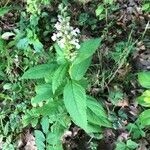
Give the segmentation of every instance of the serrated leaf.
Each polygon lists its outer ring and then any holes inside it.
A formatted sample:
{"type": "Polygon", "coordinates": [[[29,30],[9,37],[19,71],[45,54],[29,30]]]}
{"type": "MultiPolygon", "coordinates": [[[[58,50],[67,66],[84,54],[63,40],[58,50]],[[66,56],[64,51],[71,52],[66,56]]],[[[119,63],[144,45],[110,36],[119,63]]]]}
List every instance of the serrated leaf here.
{"type": "Polygon", "coordinates": [[[34,67],[29,69],[23,74],[22,79],[38,79],[43,78],[48,74],[49,74],[55,69],[56,65],[52,64],[41,64],[43,65],[38,65],[34,67]]]}
{"type": "Polygon", "coordinates": [[[31,104],[36,104],[42,102],[44,100],[45,100],[49,99],[53,97],[52,88],[50,84],[44,84],[42,85],[36,86],[36,91],[37,95],[36,96],[32,98],[31,102],[33,103],[31,104]]]}
{"type": "Polygon", "coordinates": [[[138,80],[141,85],[142,86],[146,88],[150,88],[150,71],[146,71],[148,72],[142,72],[138,73],[138,80]]]}
{"type": "Polygon", "coordinates": [[[74,64],[74,62],[70,68],[69,72],[72,79],[77,80],[81,80],[85,74],[87,70],[91,63],[91,57],[87,58],[87,59],[83,61],[78,64],[74,64]]]}
{"type": "Polygon", "coordinates": [[[111,124],[109,120],[108,121],[108,117],[104,109],[100,103],[98,103],[95,99],[91,97],[87,97],[87,113],[88,121],[93,124],[106,127],[111,127],[111,124]]]}
{"type": "Polygon", "coordinates": [[[69,65],[60,65],[62,66],[58,66],[60,67],[54,72],[52,80],[52,88],[54,94],[55,92],[62,83],[65,78],[67,72],[68,66],[69,65]]]}
{"type": "Polygon", "coordinates": [[[52,116],[53,114],[53,116],[57,114],[58,114],[58,108],[59,106],[63,106],[63,101],[56,101],[58,102],[54,101],[49,101],[48,103],[43,105],[43,106],[38,108],[37,111],[37,112],[43,116],[52,116]]]}
{"type": "Polygon", "coordinates": [[[100,45],[101,40],[99,39],[101,38],[95,38],[97,39],[92,39],[84,41],[81,45],[80,49],[79,50],[79,54],[73,63],[76,64],[78,64],[92,56],[97,49],[100,45]]]}
{"type": "Polygon", "coordinates": [[[82,128],[85,129],[87,128],[87,122],[86,107],[87,109],[86,104],[86,94],[84,88],[80,85],[78,84],[74,81],[69,81],[65,87],[64,90],[64,103],[67,110],[71,117],[75,123],[76,124],[82,128]]]}
{"type": "Polygon", "coordinates": [[[42,129],[45,134],[47,134],[49,130],[49,121],[48,117],[43,117],[41,121],[41,123],[42,129]]]}
{"type": "Polygon", "coordinates": [[[0,17],[4,15],[10,11],[11,9],[11,7],[3,7],[1,8],[0,9],[0,17]]]}

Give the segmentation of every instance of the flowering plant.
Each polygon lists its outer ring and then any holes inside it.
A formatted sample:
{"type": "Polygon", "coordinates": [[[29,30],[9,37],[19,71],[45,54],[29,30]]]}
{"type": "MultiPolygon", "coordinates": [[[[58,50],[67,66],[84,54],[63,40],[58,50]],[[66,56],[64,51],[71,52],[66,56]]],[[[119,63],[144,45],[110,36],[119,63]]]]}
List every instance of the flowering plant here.
{"type": "Polygon", "coordinates": [[[59,6],[59,10],[61,11],[61,15],[58,15],[58,21],[55,25],[56,31],[57,32],[53,34],[52,39],[52,40],[57,42],[61,49],[63,49],[65,58],[68,60],[73,61],[75,58],[77,54],[77,52],[76,50],[80,48],[79,39],[78,39],[80,31],[78,28],[76,28],[74,29],[70,24],[70,17],[66,16],[66,12],[65,12],[67,8],[66,6],[64,9],[62,4],[60,5],[59,6]]]}
{"type": "MultiPolygon", "coordinates": [[[[30,69],[25,72],[22,78],[25,79],[38,79],[45,78],[44,83],[36,87],[36,91],[37,95],[31,99],[31,103],[34,108],[34,112],[38,112],[38,116],[44,115],[48,113],[48,117],[52,114],[55,115],[50,135],[55,131],[53,125],[55,126],[56,119],[60,120],[59,121],[63,119],[63,131],[61,124],[60,132],[64,131],[70,124],[70,120],[83,129],[88,133],[99,133],[101,126],[107,127],[111,127],[111,123],[109,121],[106,113],[102,106],[93,98],[87,95],[86,94],[85,77],[84,79],[85,74],[89,67],[91,63],[92,56],[100,44],[100,38],[85,40],[87,41],[81,42],[79,40],[79,35],[80,31],[78,28],[74,29],[70,24],[70,17],[68,17],[66,11],[68,7],[62,8],[61,4],[59,7],[62,10],[60,15],[58,15],[58,21],[55,25],[56,32],[52,35],[52,40],[56,42],[54,45],[56,52],[56,61],[47,64],[43,64],[30,69]],[[63,118],[58,118],[58,110],[61,110],[60,114],[63,118]],[[64,129],[64,121],[66,125],[64,129]],[[69,118],[69,120],[65,118],[69,118]]],[[[58,138],[58,134],[56,137],[58,138]]],[[[58,129],[58,123],[57,126],[58,129]]]]}

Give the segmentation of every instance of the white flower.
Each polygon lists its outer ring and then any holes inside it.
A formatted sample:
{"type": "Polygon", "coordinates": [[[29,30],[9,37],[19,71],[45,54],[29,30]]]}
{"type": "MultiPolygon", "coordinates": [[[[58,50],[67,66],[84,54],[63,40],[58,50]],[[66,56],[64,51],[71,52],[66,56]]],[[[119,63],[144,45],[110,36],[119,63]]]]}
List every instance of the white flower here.
{"type": "Polygon", "coordinates": [[[62,37],[64,35],[60,32],[57,33],[57,38],[62,37]]]}
{"type": "Polygon", "coordinates": [[[62,40],[58,41],[59,46],[62,48],[66,47],[65,46],[65,39],[60,39],[62,40]]]}
{"type": "Polygon", "coordinates": [[[80,31],[77,27],[74,31],[77,33],[80,33],[80,31]]]}
{"type": "Polygon", "coordinates": [[[56,41],[57,39],[57,34],[55,33],[54,32],[52,37],[51,37],[53,41],[56,41]]]}
{"type": "Polygon", "coordinates": [[[61,25],[58,21],[55,25],[55,27],[57,30],[61,30],[61,25]]]}
{"type": "Polygon", "coordinates": [[[52,40],[57,42],[61,49],[62,48],[64,51],[64,55],[67,60],[72,61],[76,58],[77,54],[77,49],[81,48],[80,47],[78,36],[80,32],[81,31],[77,28],[74,28],[71,26],[69,20],[70,22],[70,17],[65,17],[65,14],[64,16],[62,12],[62,15],[58,15],[58,21],[55,25],[54,27],[56,28],[56,33],[53,34],[52,39],[52,40]]]}
{"type": "Polygon", "coordinates": [[[80,47],[79,43],[77,43],[75,44],[76,48],[76,49],[80,49],[80,47]]]}
{"type": "Polygon", "coordinates": [[[63,21],[63,19],[61,15],[58,15],[58,21],[61,22],[63,21]]]}

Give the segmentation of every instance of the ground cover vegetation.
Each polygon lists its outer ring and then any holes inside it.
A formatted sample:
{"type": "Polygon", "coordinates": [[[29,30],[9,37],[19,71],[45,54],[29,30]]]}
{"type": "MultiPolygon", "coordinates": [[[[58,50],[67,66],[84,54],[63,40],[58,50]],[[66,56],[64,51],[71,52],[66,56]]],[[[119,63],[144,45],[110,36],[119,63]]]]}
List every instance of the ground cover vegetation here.
{"type": "Polygon", "coordinates": [[[150,33],[150,25],[149,21],[150,15],[150,2],[146,0],[41,0],[1,0],[0,3],[0,150],[104,150],[146,150],[150,149],[150,41],[149,37],[150,33]]]}

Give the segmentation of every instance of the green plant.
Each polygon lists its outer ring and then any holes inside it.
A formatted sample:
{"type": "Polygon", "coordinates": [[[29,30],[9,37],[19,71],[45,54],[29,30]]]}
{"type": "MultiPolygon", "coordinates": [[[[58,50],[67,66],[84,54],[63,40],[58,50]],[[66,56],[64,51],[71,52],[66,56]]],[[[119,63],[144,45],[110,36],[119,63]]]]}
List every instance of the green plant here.
{"type": "Polygon", "coordinates": [[[125,142],[127,143],[123,142],[117,142],[117,144],[115,150],[135,150],[138,146],[138,144],[130,139],[125,142]]]}
{"type": "MultiPolygon", "coordinates": [[[[150,72],[148,71],[144,72],[142,72],[138,74],[138,79],[139,83],[143,86],[142,87],[149,89],[150,87],[150,72]]],[[[141,96],[137,98],[139,104],[145,107],[149,107],[148,108],[150,107],[150,90],[146,90],[141,96]]],[[[150,109],[148,109],[146,110],[145,110],[141,113],[139,117],[139,122],[140,120],[141,125],[145,126],[149,126],[150,125],[150,121],[149,117],[150,109]]]]}
{"type": "MultiPolygon", "coordinates": [[[[34,107],[37,107],[29,111],[24,117],[24,124],[26,125],[31,122],[33,126],[36,126],[38,119],[41,115],[44,117],[48,116],[49,120],[52,125],[50,130],[50,134],[54,133],[53,132],[53,126],[59,127],[58,124],[54,124],[57,122],[57,114],[54,110],[64,110],[64,113],[60,112],[60,114],[65,114],[66,117],[71,119],[74,123],[83,129],[88,133],[97,133],[101,132],[100,127],[111,127],[111,124],[108,119],[105,111],[102,105],[93,98],[87,95],[86,94],[86,87],[85,80],[84,76],[91,62],[92,56],[96,50],[100,45],[100,39],[90,39],[85,41],[80,44],[78,39],[77,39],[79,31],[78,29],[74,29],[70,26],[69,22],[70,18],[65,13],[67,8],[65,8],[61,5],[58,7],[61,8],[61,16],[58,16],[59,21],[56,24],[57,33],[54,33],[52,39],[57,42],[53,45],[56,51],[56,56],[55,60],[50,62],[47,64],[42,64],[28,70],[23,74],[22,79],[38,79],[40,81],[36,87],[36,96],[32,98],[31,102],[34,107]],[[53,115],[53,122],[51,119],[51,112],[53,115]],[[61,25],[66,25],[65,28],[61,25]],[[35,121],[32,120],[33,116],[35,121]],[[52,109],[53,111],[48,111],[52,109]],[[43,110],[42,112],[39,110],[43,110]],[[43,112],[45,114],[41,114],[43,112]]],[[[65,130],[69,127],[69,123],[66,123],[65,130]]],[[[61,136],[63,132],[57,131],[61,136]]],[[[42,141],[44,141],[44,136],[42,136],[42,141]]],[[[52,145],[58,145],[53,143],[52,143],[52,145]]],[[[39,134],[43,134],[40,132],[38,131],[39,134]]]]}

